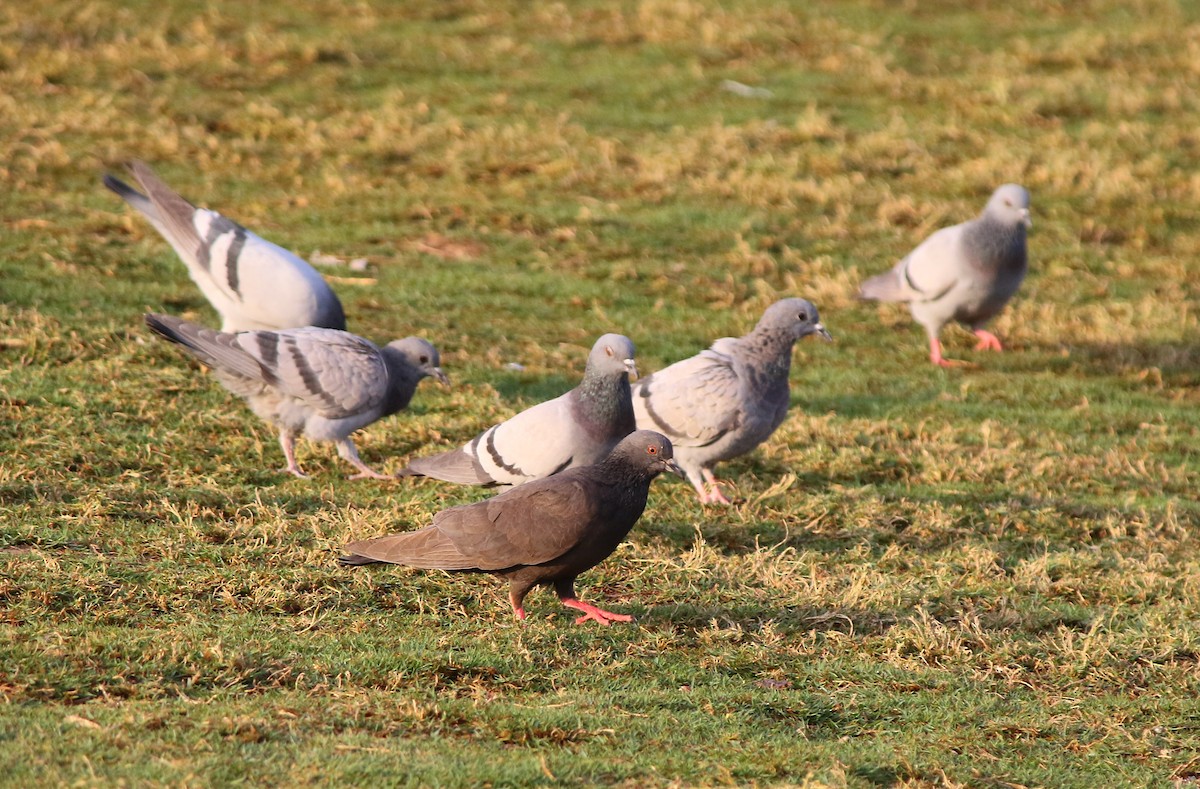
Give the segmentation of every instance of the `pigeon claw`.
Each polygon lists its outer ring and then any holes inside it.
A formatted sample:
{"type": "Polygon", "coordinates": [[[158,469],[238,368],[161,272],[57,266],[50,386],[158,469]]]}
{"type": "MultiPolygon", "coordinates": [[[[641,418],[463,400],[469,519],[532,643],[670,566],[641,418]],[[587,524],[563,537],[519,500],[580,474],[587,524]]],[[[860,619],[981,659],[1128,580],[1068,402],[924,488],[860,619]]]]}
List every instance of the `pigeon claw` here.
{"type": "Polygon", "coordinates": [[[560,601],[568,607],[583,611],[584,615],[579,617],[575,620],[575,624],[581,624],[589,620],[594,620],[605,626],[610,626],[614,621],[625,622],[633,622],[633,616],[620,614],[604,610],[574,598],[565,598],[560,601]]]}
{"type": "Polygon", "coordinates": [[[936,340],[931,340],[930,345],[930,361],[935,365],[945,368],[971,366],[968,362],[945,358],[942,354],[942,347],[940,341],[936,340]]]}
{"type": "Polygon", "coordinates": [[[999,352],[1003,350],[1001,342],[994,334],[982,329],[975,329],[974,334],[980,339],[974,349],[978,351],[985,350],[990,350],[999,352]]]}
{"type": "Polygon", "coordinates": [[[711,503],[716,504],[729,505],[733,503],[721,492],[720,484],[712,472],[708,467],[701,467],[702,484],[695,485],[702,504],[711,503]]]}
{"type": "Polygon", "coordinates": [[[702,499],[702,503],[708,503],[726,505],[731,505],[732,503],[722,492],[715,480],[710,486],[709,492],[702,499]]]}

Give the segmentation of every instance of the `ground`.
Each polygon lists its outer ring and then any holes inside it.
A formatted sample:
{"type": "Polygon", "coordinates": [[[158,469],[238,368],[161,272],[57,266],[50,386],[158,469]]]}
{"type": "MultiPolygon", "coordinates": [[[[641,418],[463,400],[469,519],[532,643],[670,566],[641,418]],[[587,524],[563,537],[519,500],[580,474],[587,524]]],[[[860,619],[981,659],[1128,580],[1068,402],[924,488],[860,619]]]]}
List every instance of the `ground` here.
{"type": "Polygon", "coordinates": [[[425,785],[1194,786],[1200,781],[1198,335],[1200,10],[1188,3],[642,2],[183,3],[48,0],[0,6],[0,760],[4,785],[425,785]],[[785,294],[811,298],[837,342],[797,346],[789,420],[760,450],[718,468],[734,507],[701,506],[683,481],[657,480],[645,516],[615,556],[580,579],[580,596],[636,617],[634,625],[579,626],[548,592],[531,594],[525,623],[512,620],[500,581],[395,568],[341,569],[333,561],[347,541],[426,524],[437,509],[489,495],[432,481],[350,482],[330,446],[301,445],[308,481],[286,476],[275,437],[205,371],[143,328],[146,310],[217,322],[166,243],[99,181],[138,157],[184,194],[313,259],[343,299],[352,331],[379,341],[415,333],[436,342],[454,387],[423,384],[410,408],[356,437],[364,461],[389,471],[574,385],[594,337],[616,330],[634,338],[643,374],[751,327],[765,306],[785,294]],[[993,326],[1006,351],[975,353],[969,332],[947,329],[947,352],[971,366],[935,370],[904,307],[858,302],[857,283],[891,265],[934,229],[975,216],[996,184],[1020,181],[1033,195],[1030,277],[993,326]]]}

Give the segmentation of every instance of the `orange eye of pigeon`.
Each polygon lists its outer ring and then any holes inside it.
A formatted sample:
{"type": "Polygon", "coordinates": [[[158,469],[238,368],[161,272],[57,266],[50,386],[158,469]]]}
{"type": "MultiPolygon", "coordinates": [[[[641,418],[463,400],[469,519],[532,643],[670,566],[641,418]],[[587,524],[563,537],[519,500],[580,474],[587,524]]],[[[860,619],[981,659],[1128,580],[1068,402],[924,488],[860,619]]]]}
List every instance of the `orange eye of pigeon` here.
{"type": "Polygon", "coordinates": [[[646,448],[649,455],[656,455],[658,452],[658,448],[655,446],[650,446],[646,448]]]}
{"type": "Polygon", "coordinates": [[[613,356],[613,351],[611,347],[606,346],[605,351],[607,356],[613,356]]]}

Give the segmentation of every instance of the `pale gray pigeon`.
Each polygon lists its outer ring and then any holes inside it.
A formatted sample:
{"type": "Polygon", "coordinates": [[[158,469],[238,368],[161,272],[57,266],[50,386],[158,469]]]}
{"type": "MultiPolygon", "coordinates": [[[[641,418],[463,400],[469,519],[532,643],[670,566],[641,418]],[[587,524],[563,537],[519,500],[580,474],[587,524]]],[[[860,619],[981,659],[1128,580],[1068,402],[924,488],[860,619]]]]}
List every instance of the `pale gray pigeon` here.
{"type": "Polygon", "coordinates": [[[604,458],[618,441],[635,429],[628,374],[636,374],[633,342],[623,335],[607,334],[598,339],[590,352],[583,380],[576,388],[557,398],[536,405],[487,430],[459,449],[413,460],[399,476],[426,476],[461,484],[492,485],[517,485],[556,474],[566,469],[595,463],[604,458]]]}
{"type": "Polygon", "coordinates": [[[730,503],[721,491],[712,471],[713,464],[748,453],[768,438],[784,420],[789,404],[789,376],[793,344],[799,339],[814,333],[830,341],[831,335],[819,321],[817,309],[811,302],[796,297],[775,302],[768,307],[752,332],[740,338],[722,338],[697,355],[671,365],[637,382],[633,387],[633,400],[638,428],[660,431],[672,439],[676,457],[703,503],[730,503]]]}
{"type": "Polygon", "coordinates": [[[1016,292],[1027,272],[1026,228],[1031,227],[1029,191],[1017,184],[1005,184],[995,190],[980,216],[972,220],[936,231],[887,272],[868,279],[861,287],[860,296],[865,299],[909,303],[912,315],[926,330],[930,348],[930,359],[935,365],[948,366],[958,363],[943,357],[939,336],[943,327],[951,321],[957,321],[969,327],[979,339],[976,350],[1002,350],[1000,340],[982,327],[1006,305],[1016,292]]]}
{"type": "Polygon", "coordinates": [[[535,585],[553,586],[563,604],[583,612],[576,624],[592,619],[604,625],[633,619],[628,615],[610,612],[577,599],[574,588],[575,577],[606,559],[627,535],[645,509],[650,482],[664,470],[683,475],[672,459],[672,442],[654,431],[639,431],[627,436],[601,461],[516,487],[483,501],[447,509],[435,515],[431,525],[419,530],[351,543],[346,548],[350,555],[339,558],[341,564],[353,566],[382,562],[427,569],[489,572],[509,579],[510,602],[516,618],[525,619],[523,599],[535,585]]]}
{"type": "Polygon", "coordinates": [[[191,277],[222,318],[222,331],[275,330],[314,326],[343,330],[347,327],[341,303],[324,279],[311,265],[293,253],[263,239],[213,210],[196,208],[162,182],[144,162],[133,161],[130,168],[146,195],[111,175],[104,176],[104,184],[140,212],[171,245],[187,267],[191,277]]]}
{"type": "Polygon", "coordinates": [[[360,471],[350,478],[386,478],[370,469],[359,457],[350,435],[355,431],[407,407],[420,380],[430,375],[444,384],[449,382],[439,366],[439,353],[430,343],[416,336],[394,341],[381,348],[362,338],[344,331],[313,327],[276,331],[220,332],[165,315],[146,314],[145,321],[154,332],[179,345],[210,368],[227,389],[247,400],[255,414],[279,429],[279,439],[290,473],[304,478],[294,454],[294,441],[301,434],[315,441],[335,441],[339,455],[360,471]]]}

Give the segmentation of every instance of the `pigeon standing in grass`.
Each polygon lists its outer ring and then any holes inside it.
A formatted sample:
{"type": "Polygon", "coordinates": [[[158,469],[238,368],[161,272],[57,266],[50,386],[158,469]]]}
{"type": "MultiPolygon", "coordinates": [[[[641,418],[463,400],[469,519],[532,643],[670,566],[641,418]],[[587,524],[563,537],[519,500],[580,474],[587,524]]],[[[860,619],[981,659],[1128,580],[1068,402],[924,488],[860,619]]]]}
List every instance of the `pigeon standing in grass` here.
{"type": "Polygon", "coordinates": [[[246,399],[256,414],[279,429],[279,440],[287,461],[287,472],[304,477],[294,455],[294,441],[300,434],[316,441],[335,441],[339,455],[360,471],[350,478],[386,478],[370,469],[359,457],[350,435],[355,431],[407,407],[420,380],[430,375],[447,384],[436,348],[421,338],[409,337],[380,348],[365,339],[343,331],[312,327],[278,331],[218,332],[169,316],[147,313],[144,320],[155,333],[184,347],[189,353],[213,369],[218,379],[232,392],[246,399]]]}
{"type": "Polygon", "coordinates": [[[674,444],[676,457],[703,503],[730,503],[721,491],[711,469],[714,464],[747,453],[767,439],[784,420],[789,404],[788,382],[793,345],[797,340],[814,333],[830,341],[831,336],[819,321],[816,307],[805,299],[791,298],[778,301],[767,308],[753,331],[740,338],[720,338],[709,349],[640,380],[633,387],[634,410],[639,428],[657,430],[667,435],[674,444]]]}
{"type": "Polygon", "coordinates": [[[557,398],[538,404],[487,430],[459,449],[413,460],[399,476],[426,476],[460,484],[493,485],[517,485],[556,474],[569,468],[593,464],[603,459],[617,442],[636,429],[628,375],[636,375],[633,342],[623,335],[607,334],[598,339],[590,352],[583,380],[576,388],[557,398]]]}
{"type": "Polygon", "coordinates": [[[574,584],[576,577],[609,557],[644,512],[651,480],[666,470],[683,475],[672,459],[672,443],[654,431],[638,431],[622,439],[609,455],[596,464],[579,467],[516,487],[484,501],[447,509],[435,515],[431,525],[420,530],[351,543],[346,548],[350,555],[338,559],[344,566],[384,562],[426,569],[488,572],[509,579],[511,608],[518,619],[526,618],[523,601],[527,593],[536,585],[552,585],[563,604],[583,612],[576,624],[592,619],[607,626],[614,621],[631,621],[633,617],[604,610],[576,598],[574,584]]]}
{"type": "Polygon", "coordinates": [[[273,330],[313,326],[344,330],[346,323],[342,305],[321,275],[309,264],[291,252],[265,240],[213,210],[196,208],[160,180],[146,164],[136,160],[130,167],[146,195],[111,175],[104,176],[104,184],[144,215],[184,261],[192,278],[222,318],[222,331],[273,330]]]}
{"type": "Polygon", "coordinates": [[[935,365],[950,366],[957,363],[943,357],[939,336],[943,327],[951,321],[957,321],[969,327],[979,339],[976,350],[1002,350],[1000,340],[982,327],[1006,305],[1016,292],[1027,272],[1026,230],[1031,226],[1029,192],[1021,186],[1007,183],[995,190],[980,216],[964,223],[936,231],[891,269],[864,282],[859,293],[863,299],[909,303],[912,315],[926,330],[930,348],[930,359],[935,365]]]}

